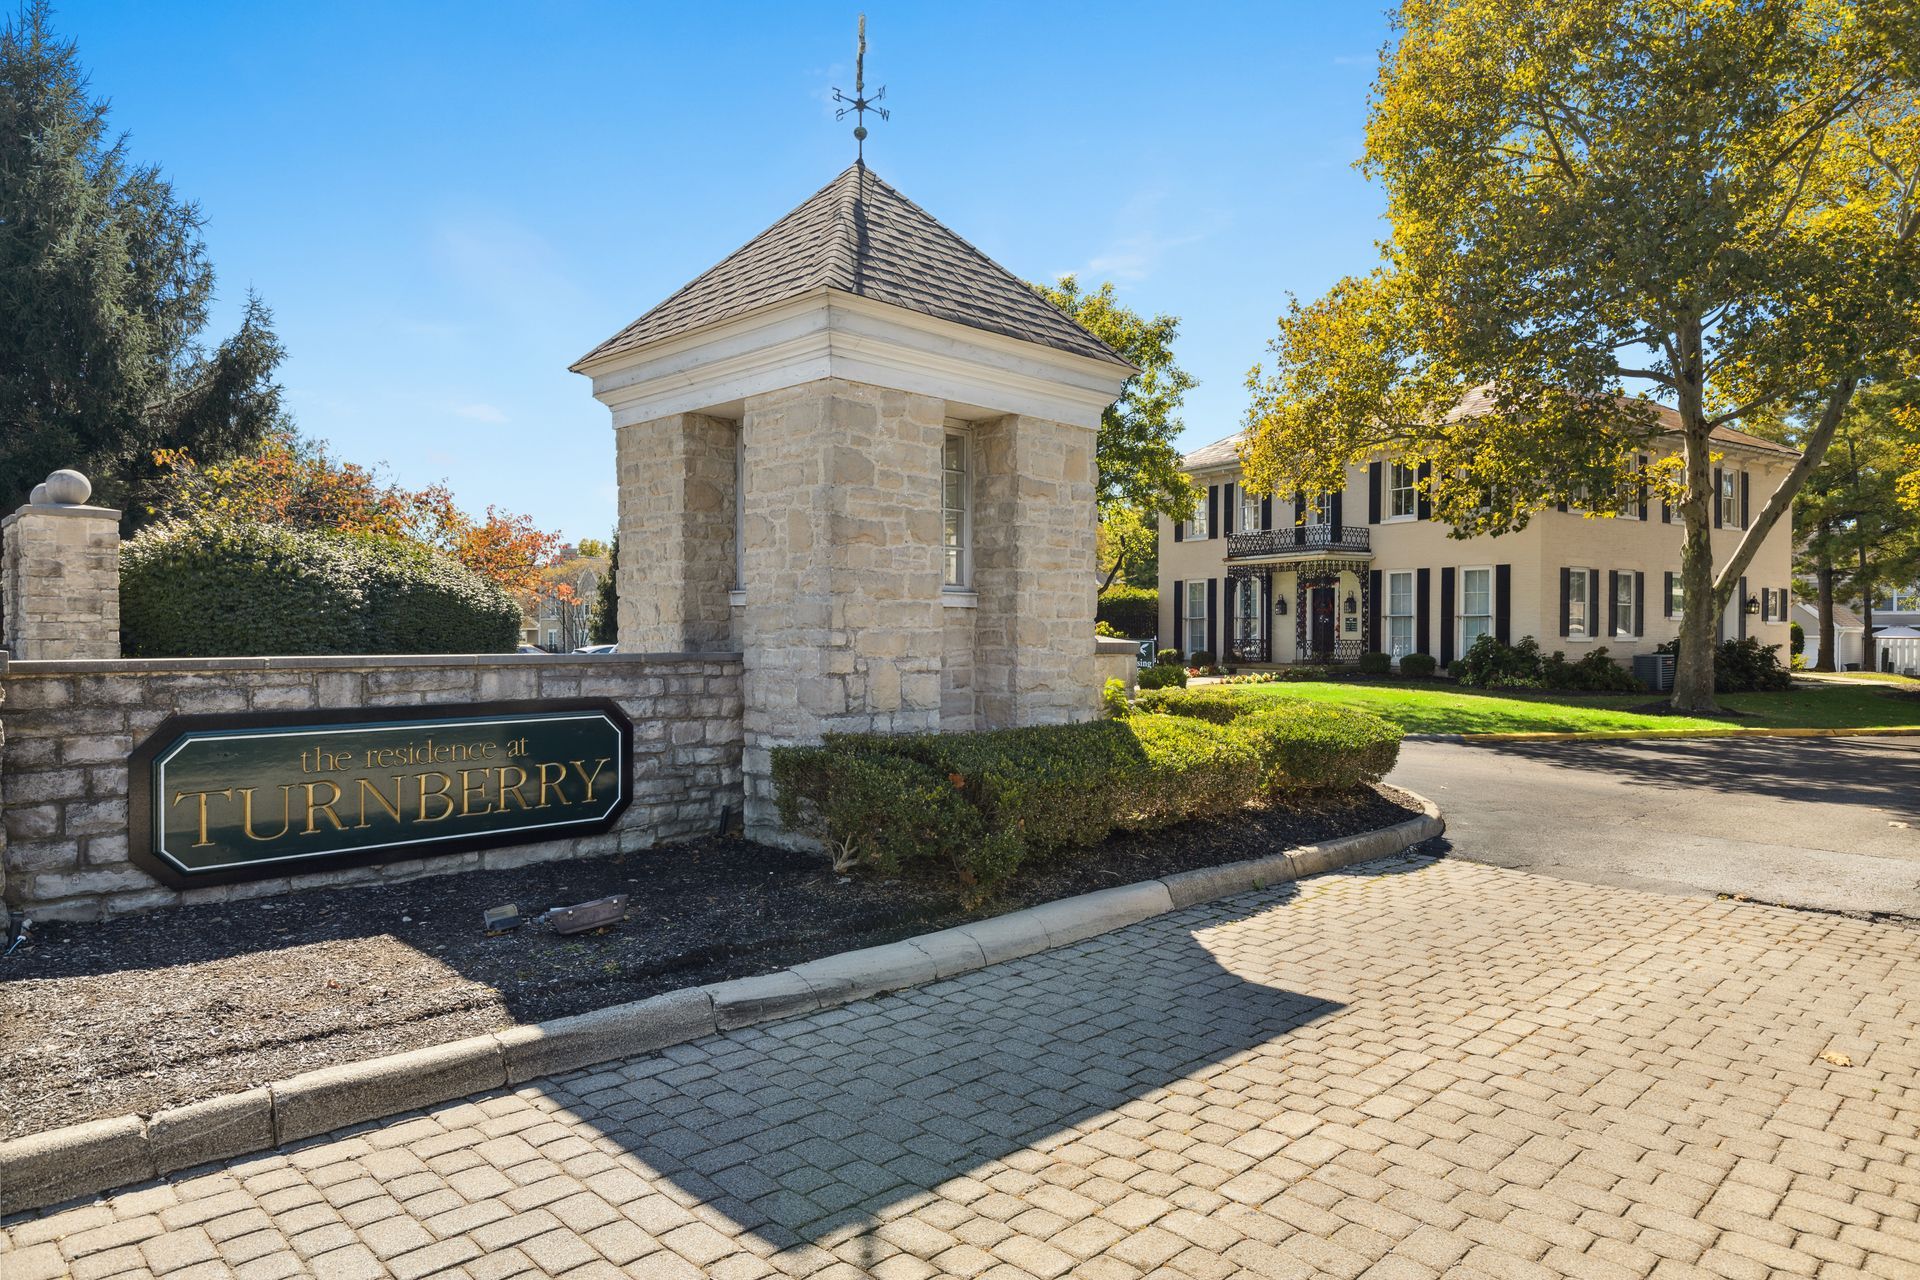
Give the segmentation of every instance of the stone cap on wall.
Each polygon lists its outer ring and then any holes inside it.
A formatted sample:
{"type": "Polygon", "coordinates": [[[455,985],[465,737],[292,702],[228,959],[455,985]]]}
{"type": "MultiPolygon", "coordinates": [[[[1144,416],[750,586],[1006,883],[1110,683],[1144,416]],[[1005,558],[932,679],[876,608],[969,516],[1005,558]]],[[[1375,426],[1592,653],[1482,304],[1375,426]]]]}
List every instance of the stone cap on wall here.
{"type": "Polygon", "coordinates": [[[0,673],[11,675],[34,675],[287,670],[327,670],[401,667],[432,668],[503,667],[553,665],[603,668],[614,666],[733,663],[743,661],[740,652],[600,654],[337,655],[186,658],[54,659],[8,661],[4,650],[0,652],[0,673]]]}

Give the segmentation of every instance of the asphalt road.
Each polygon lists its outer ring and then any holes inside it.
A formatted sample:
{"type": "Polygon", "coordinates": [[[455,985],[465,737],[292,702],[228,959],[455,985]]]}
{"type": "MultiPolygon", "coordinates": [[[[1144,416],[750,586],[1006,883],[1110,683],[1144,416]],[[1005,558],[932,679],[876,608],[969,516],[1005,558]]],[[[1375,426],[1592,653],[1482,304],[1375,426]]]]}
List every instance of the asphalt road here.
{"type": "Polygon", "coordinates": [[[1475,745],[1409,741],[1391,781],[1432,798],[1445,812],[1453,856],[1573,880],[1671,892],[1745,894],[1757,901],[1817,909],[1892,915],[1920,920],[1920,738],[1548,742],[1475,745]]]}

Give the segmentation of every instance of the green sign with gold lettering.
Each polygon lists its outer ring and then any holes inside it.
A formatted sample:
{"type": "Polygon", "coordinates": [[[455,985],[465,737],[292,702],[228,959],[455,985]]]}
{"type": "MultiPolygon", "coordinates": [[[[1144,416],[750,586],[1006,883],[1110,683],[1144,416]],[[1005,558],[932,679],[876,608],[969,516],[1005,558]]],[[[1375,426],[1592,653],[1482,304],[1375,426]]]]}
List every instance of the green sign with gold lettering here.
{"type": "Polygon", "coordinates": [[[171,718],[132,757],[130,822],[134,860],[168,884],[182,887],[278,876],[399,858],[419,858],[492,846],[554,839],[608,829],[631,799],[632,725],[612,701],[593,700],[423,709],[171,718]]]}

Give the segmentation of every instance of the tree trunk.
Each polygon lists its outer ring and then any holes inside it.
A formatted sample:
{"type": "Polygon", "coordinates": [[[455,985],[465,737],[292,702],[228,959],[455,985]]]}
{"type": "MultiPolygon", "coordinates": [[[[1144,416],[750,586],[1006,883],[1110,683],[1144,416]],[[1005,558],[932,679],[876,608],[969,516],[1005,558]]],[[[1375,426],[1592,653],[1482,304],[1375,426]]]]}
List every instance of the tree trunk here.
{"type": "Polygon", "coordinates": [[[1819,655],[1813,670],[1824,672],[1838,671],[1836,663],[1836,635],[1834,619],[1834,571],[1827,542],[1830,532],[1827,521],[1822,521],[1818,535],[1821,547],[1816,573],[1818,589],[1819,629],[1818,645],[1819,655]]]}
{"type": "Polygon", "coordinates": [[[1873,606],[1873,583],[1868,579],[1866,551],[1863,541],[1858,551],[1858,563],[1856,587],[1860,590],[1862,605],[1863,635],[1863,668],[1878,673],[1881,669],[1879,654],[1874,643],[1873,606]]]}
{"type": "Polygon", "coordinates": [[[1671,706],[1677,711],[1692,714],[1715,712],[1715,657],[1718,604],[1715,597],[1712,534],[1713,503],[1717,501],[1711,459],[1711,430],[1706,415],[1701,327],[1696,322],[1682,326],[1680,337],[1682,358],[1676,371],[1678,412],[1681,419],[1685,456],[1685,492],[1680,505],[1684,534],[1682,557],[1682,616],[1678,639],[1671,706]]]}

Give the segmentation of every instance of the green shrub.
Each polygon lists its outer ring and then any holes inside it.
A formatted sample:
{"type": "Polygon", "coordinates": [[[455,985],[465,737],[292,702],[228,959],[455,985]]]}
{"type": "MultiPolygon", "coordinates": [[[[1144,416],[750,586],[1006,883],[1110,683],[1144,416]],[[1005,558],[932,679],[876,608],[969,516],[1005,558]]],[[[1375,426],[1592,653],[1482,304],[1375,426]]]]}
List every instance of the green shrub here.
{"type": "Polygon", "coordinates": [[[1184,688],[1188,682],[1188,671],[1177,663],[1158,663],[1140,672],[1137,679],[1138,687],[1143,691],[1174,687],[1184,688]]]}
{"type": "Polygon", "coordinates": [[[1526,636],[1516,645],[1506,644],[1491,634],[1481,634],[1458,662],[1457,680],[1466,685],[1488,688],[1544,688],[1541,674],[1543,659],[1538,643],[1532,636],[1526,636]]]}
{"type": "Polygon", "coordinates": [[[1286,701],[1262,706],[1232,724],[1233,730],[1248,739],[1261,763],[1261,790],[1271,796],[1293,791],[1318,791],[1346,789],[1377,782],[1396,765],[1402,731],[1370,712],[1302,701],[1286,701]]]}
{"type": "Polygon", "coordinates": [[[1210,668],[1217,664],[1215,656],[1211,650],[1197,649],[1190,654],[1187,665],[1191,668],[1210,668]]]}
{"type": "Polygon", "coordinates": [[[1155,636],[1158,628],[1158,593],[1156,589],[1116,586],[1099,595],[1096,607],[1096,619],[1111,626],[1117,635],[1146,640],[1155,636]]]}
{"type": "Polygon", "coordinates": [[[1584,692],[1637,692],[1642,687],[1628,670],[1612,660],[1605,646],[1598,646],[1571,663],[1558,650],[1541,663],[1541,680],[1548,689],[1584,692]]]}
{"type": "Polygon", "coordinates": [[[521,610],[505,592],[457,563],[410,544],[362,536],[306,532],[265,525],[206,521],[165,523],[145,530],[123,545],[121,561],[122,640],[129,656],[164,657],[342,654],[512,652],[518,638],[521,610]]]}
{"type": "Polygon", "coordinates": [[[1409,653],[1400,658],[1400,673],[1405,677],[1417,679],[1432,678],[1437,668],[1437,661],[1433,656],[1422,653],[1409,653]]]}
{"type": "Polygon", "coordinates": [[[1102,701],[1103,709],[1108,717],[1114,719],[1124,719],[1133,712],[1125,682],[1117,678],[1110,678],[1105,681],[1102,692],[1102,701]]]}
{"type": "Polygon", "coordinates": [[[1243,715],[1252,704],[1224,689],[1213,687],[1194,689],[1171,687],[1142,692],[1136,703],[1138,711],[1186,716],[1218,724],[1225,724],[1243,715]]]}
{"type": "Polygon", "coordinates": [[[1115,827],[1131,830],[1148,830],[1188,820],[1229,815],[1258,797],[1262,764],[1250,740],[1231,726],[1214,724],[1192,717],[1169,715],[1141,715],[1127,722],[1141,750],[1143,767],[1120,795],[1121,807],[1115,816],[1115,827]]]}
{"type": "Polygon", "coordinates": [[[1799,656],[1803,654],[1805,649],[1805,633],[1802,624],[1793,620],[1790,624],[1790,656],[1799,656]]]}
{"type": "Polygon", "coordinates": [[[1182,656],[1177,649],[1169,648],[1161,648],[1156,651],[1155,658],[1155,665],[1161,665],[1182,666],[1182,656]]]}
{"type": "Polygon", "coordinates": [[[1391,671],[1391,656],[1383,652],[1366,652],[1359,657],[1358,666],[1361,673],[1369,675],[1385,675],[1391,671]]]}
{"type": "MultiPolygon", "coordinates": [[[[1755,637],[1724,640],[1715,649],[1715,692],[1727,693],[1784,691],[1792,686],[1791,670],[1780,662],[1778,645],[1762,645],[1755,637]]],[[[1659,645],[1658,652],[1677,653],[1678,639],[1659,645]]]]}
{"type": "Polygon", "coordinates": [[[827,850],[836,870],[844,872],[863,867],[890,873],[917,861],[933,861],[957,871],[971,866],[984,842],[984,824],[949,780],[923,764],[901,755],[819,747],[776,747],[772,753],[771,769],[782,826],[818,840],[827,850]]]}

